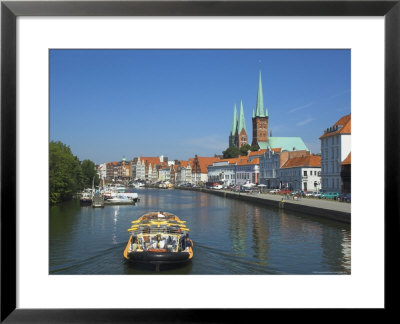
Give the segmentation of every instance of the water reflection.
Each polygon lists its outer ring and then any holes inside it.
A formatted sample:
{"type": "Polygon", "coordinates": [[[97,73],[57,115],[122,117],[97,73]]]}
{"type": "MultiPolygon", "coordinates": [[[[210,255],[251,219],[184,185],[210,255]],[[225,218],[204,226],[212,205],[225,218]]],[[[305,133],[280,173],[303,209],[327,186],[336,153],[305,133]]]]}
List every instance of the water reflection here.
{"type": "Polygon", "coordinates": [[[267,265],[269,246],[268,238],[269,232],[269,226],[268,222],[270,219],[267,214],[267,210],[263,208],[265,215],[261,215],[261,207],[254,206],[251,214],[253,215],[252,220],[253,245],[254,254],[253,257],[258,260],[260,265],[267,265]]]}

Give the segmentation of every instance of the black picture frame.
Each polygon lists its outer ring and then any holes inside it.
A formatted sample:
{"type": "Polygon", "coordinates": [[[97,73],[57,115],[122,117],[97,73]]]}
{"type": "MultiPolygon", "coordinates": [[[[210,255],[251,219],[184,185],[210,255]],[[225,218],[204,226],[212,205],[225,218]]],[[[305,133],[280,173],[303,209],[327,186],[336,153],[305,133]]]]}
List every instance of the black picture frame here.
{"type": "Polygon", "coordinates": [[[20,16],[384,16],[385,20],[385,184],[385,310],[393,309],[395,300],[390,298],[398,282],[394,267],[389,266],[390,259],[398,255],[396,238],[399,232],[399,146],[400,60],[400,0],[390,1],[272,1],[263,1],[100,1],[1,1],[1,8],[1,321],[7,323],[83,323],[96,322],[107,323],[150,322],[224,322],[234,320],[238,312],[247,314],[251,311],[251,318],[255,319],[261,310],[242,310],[215,309],[210,313],[203,310],[187,309],[161,309],[16,309],[16,303],[16,176],[16,36],[16,19],[20,16]]]}

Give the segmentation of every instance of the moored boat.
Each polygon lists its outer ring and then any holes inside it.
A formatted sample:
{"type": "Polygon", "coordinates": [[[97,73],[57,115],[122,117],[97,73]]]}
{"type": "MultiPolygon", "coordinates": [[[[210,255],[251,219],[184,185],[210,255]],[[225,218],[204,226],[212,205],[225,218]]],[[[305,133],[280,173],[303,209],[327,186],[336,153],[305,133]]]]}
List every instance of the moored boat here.
{"type": "Polygon", "coordinates": [[[104,203],[108,205],[114,204],[134,204],[135,202],[134,200],[126,196],[120,195],[118,195],[111,198],[104,200],[104,203]]]}
{"type": "Polygon", "coordinates": [[[186,221],[182,221],[175,214],[164,212],[152,212],[142,216],[137,220],[132,222],[132,226],[128,230],[131,234],[126,247],[123,253],[124,258],[135,263],[147,263],[155,265],[158,272],[161,264],[174,264],[187,262],[193,258],[193,243],[189,236],[189,228],[185,226],[186,221]]]}
{"type": "Polygon", "coordinates": [[[83,192],[82,191],[80,198],[80,205],[91,205],[92,203],[92,194],[89,192],[85,192],[87,191],[83,192]]]}

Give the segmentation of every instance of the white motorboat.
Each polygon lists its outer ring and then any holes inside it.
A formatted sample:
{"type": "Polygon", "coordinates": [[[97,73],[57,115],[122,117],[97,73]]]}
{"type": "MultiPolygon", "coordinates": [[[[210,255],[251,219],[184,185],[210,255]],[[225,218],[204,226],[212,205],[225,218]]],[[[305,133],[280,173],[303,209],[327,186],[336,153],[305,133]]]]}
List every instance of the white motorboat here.
{"type": "Polygon", "coordinates": [[[104,201],[105,204],[134,204],[134,200],[126,196],[121,195],[117,195],[117,196],[110,198],[104,201]]]}

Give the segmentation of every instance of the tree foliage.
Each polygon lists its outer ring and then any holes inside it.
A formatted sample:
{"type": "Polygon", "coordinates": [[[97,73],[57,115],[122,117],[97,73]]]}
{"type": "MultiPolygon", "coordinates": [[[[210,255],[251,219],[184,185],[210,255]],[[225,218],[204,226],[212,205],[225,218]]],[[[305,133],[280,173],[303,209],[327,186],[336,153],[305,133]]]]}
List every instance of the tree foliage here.
{"type": "Polygon", "coordinates": [[[83,177],[83,185],[85,188],[92,187],[93,181],[94,178],[94,186],[98,185],[99,183],[99,177],[96,171],[96,168],[95,163],[90,160],[83,160],[81,164],[82,171],[83,177]]]}
{"type": "Polygon", "coordinates": [[[257,151],[259,150],[259,146],[257,144],[252,146],[248,144],[244,145],[240,148],[240,149],[235,146],[231,146],[221,153],[223,153],[223,158],[236,158],[240,155],[242,156],[246,156],[248,153],[248,151],[257,151]]]}
{"type": "Polygon", "coordinates": [[[86,160],[81,163],[77,157],[73,155],[70,147],[58,141],[57,142],[51,141],[49,147],[49,175],[50,195],[49,200],[50,204],[54,204],[71,199],[74,194],[80,191],[85,187],[92,187],[92,180],[96,173],[95,169],[95,165],[91,160],[86,160]]]}
{"type": "Polygon", "coordinates": [[[223,158],[226,159],[230,158],[234,158],[238,157],[240,153],[239,149],[235,146],[231,146],[222,152],[223,154],[223,158]]]}

